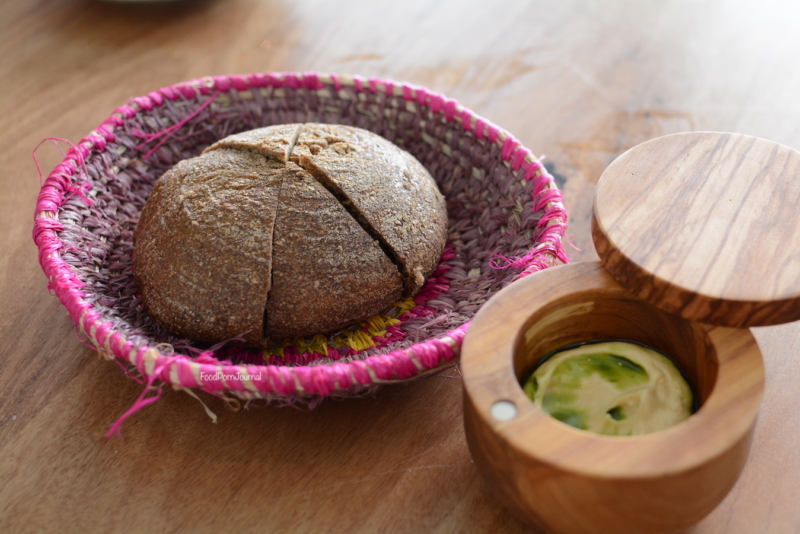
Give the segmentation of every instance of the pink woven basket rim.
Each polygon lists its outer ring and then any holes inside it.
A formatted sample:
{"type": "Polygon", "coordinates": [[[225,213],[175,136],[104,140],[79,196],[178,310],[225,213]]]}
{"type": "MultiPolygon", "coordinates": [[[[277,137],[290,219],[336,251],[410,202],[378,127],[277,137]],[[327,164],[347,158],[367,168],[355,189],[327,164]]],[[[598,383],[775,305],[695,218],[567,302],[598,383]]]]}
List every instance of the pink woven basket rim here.
{"type": "Polygon", "coordinates": [[[519,276],[525,276],[557,261],[568,262],[561,239],[566,227],[566,214],[561,195],[552,178],[535,156],[510,134],[472,112],[454,100],[419,86],[387,80],[312,73],[257,73],[255,74],[209,77],[178,83],[136,98],[115,110],[110,117],[66,153],[65,159],[51,172],[42,187],[37,201],[33,237],[39,250],[40,263],[53,291],[69,312],[79,330],[105,358],[131,362],[144,377],[158,380],[179,388],[195,388],[217,395],[230,392],[243,399],[277,396],[331,396],[337,392],[368,387],[377,384],[401,381],[436,370],[452,362],[458,354],[469,322],[450,331],[444,336],[424,341],[407,348],[368,357],[362,360],[324,365],[250,365],[199,363],[188,356],[163,354],[157,346],[137,346],[92,308],[81,288],[83,283],[58,252],[65,245],[59,238],[58,208],[76,191],[72,179],[92,150],[104,151],[107,142],[115,140],[114,129],[139,113],[164,104],[166,100],[195,99],[203,95],[270,87],[282,87],[315,89],[353,87],[360,92],[385,92],[387,96],[400,96],[460,124],[463,129],[500,147],[503,159],[513,170],[524,169],[526,178],[535,181],[536,210],[544,210],[544,217],[548,222],[538,242],[526,257],[526,267],[519,276]]]}

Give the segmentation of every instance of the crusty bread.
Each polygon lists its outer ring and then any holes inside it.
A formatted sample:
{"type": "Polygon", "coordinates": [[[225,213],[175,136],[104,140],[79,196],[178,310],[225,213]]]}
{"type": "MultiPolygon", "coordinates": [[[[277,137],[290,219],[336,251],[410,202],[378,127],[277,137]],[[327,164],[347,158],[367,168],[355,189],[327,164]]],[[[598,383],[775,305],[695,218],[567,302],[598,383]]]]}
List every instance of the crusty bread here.
{"type": "Polygon", "coordinates": [[[415,158],[383,138],[365,130],[334,125],[309,124],[301,131],[291,159],[296,159],[324,185],[336,193],[345,207],[351,210],[379,235],[388,248],[387,252],[400,267],[407,293],[414,294],[435,268],[439,260],[446,236],[447,216],[443,198],[431,176],[415,158]]]}
{"type": "Polygon", "coordinates": [[[402,282],[397,268],[385,255],[379,246],[348,213],[335,197],[310,176],[290,161],[288,166],[298,168],[297,179],[286,179],[282,186],[273,243],[272,277],[273,283],[266,305],[266,331],[274,337],[293,337],[335,330],[374,314],[392,305],[402,295],[402,282]]]}
{"type": "Polygon", "coordinates": [[[279,190],[283,180],[283,164],[248,152],[224,149],[179,163],[158,180],[142,212],[135,232],[134,275],[148,312],[166,328],[178,334],[200,341],[213,342],[243,335],[249,345],[259,344],[262,338],[264,307],[270,286],[273,230],[278,203],[279,190]]]}
{"type": "Polygon", "coordinates": [[[148,311],[168,330],[199,341],[215,342],[242,336],[248,346],[262,346],[267,338],[299,337],[334,331],[382,311],[400,297],[413,295],[435,267],[445,244],[447,219],[444,200],[429,174],[412,156],[375,134],[345,125],[287,124],[235,134],[212,145],[201,156],[181,162],[158,180],[143,211],[135,234],[134,273],[148,311]]]}

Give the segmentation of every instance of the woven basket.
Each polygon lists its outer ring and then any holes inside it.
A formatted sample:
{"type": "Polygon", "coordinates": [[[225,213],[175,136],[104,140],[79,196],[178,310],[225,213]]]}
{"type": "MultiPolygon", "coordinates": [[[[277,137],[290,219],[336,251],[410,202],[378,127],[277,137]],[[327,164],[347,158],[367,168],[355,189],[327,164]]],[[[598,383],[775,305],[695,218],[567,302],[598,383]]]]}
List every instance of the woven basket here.
{"type": "Polygon", "coordinates": [[[178,84],[129,101],[72,149],[45,181],[38,199],[33,235],[50,288],[70,312],[80,336],[104,357],[115,361],[146,386],[134,409],[156,400],[164,383],[179,388],[203,390],[237,405],[236,399],[313,403],[325,397],[358,395],[386,383],[404,381],[442,368],[454,362],[470,319],[485,300],[510,282],[565,258],[561,241],[567,219],[560,193],[540,162],[515,138],[451,100],[423,88],[381,80],[329,75],[283,73],[206,78],[178,84]],[[302,122],[342,123],[371,130],[412,153],[431,172],[447,200],[450,219],[448,244],[439,267],[417,296],[376,321],[345,332],[349,345],[342,343],[342,335],[313,340],[293,340],[263,352],[227,347],[203,347],[165,332],[143,309],[131,272],[132,235],[139,213],[155,180],[180,159],[196,156],[209,144],[235,132],[275,124],[302,122]]]}

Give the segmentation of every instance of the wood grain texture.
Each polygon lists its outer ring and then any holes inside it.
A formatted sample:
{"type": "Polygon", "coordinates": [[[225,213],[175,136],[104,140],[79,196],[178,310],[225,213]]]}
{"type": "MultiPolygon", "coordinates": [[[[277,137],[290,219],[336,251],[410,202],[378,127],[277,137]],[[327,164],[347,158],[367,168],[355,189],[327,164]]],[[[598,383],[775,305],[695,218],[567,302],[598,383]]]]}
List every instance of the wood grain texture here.
{"type": "Polygon", "coordinates": [[[548,531],[563,534],[640,534],[681,532],[708,514],[732,488],[746,461],[764,385],[764,372],[761,354],[749,330],[706,326],[669,315],[637,298],[618,285],[598,262],[585,262],[551,269],[531,276],[497,294],[475,317],[461,352],[465,391],[465,426],[473,458],[502,500],[520,516],[548,531]],[[692,417],[664,431],[630,437],[611,437],[580,431],[555,420],[528,400],[520,384],[544,355],[567,344],[595,339],[628,339],[659,349],[675,358],[699,392],[701,407],[692,417]],[[498,420],[491,415],[492,406],[499,401],[511,401],[517,408],[517,416],[510,420],[498,420]]]}
{"type": "MultiPolygon", "coordinates": [[[[484,2],[410,0],[390,3],[367,1],[190,0],[157,6],[125,5],[82,0],[6,0],[0,3],[0,233],[0,532],[345,532],[361,533],[536,532],[513,517],[492,495],[469,456],[462,423],[462,384],[457,372],[383,390],[372,398],[326,403],[309,413],[288,409],[253,409],[231,414],[218,399],[203,398],[220,417],[212,426],[197,401],[180,392],[165,391],[163,399],[127,420],[122,441],[101,438],[112,422],[132,404],[142,388],[79,342],[65,310],[47,291],[30,236],[38,179],[29,153],[46,136],[78,140],[130,98],[179,81],[206,75],[282,70],[336,72],[405,80],[448,95],[511,132],[547,163],[565,194],[577,260],[596,258],[589,235],[594,187],[602,171],[620,152],[656,136],[691,130],[736,131],[800,148],[800,74],[796,25],[800,8],[790,2],[698,1],[509,0],[500,7],[484,2]]],[[[691,534],[800,533],[800,367],[800,323],[753,329],[765,359],[767,381],[750,458],[731,494],[691,534]]],[[[48,143],[36,152],[46,174],[62,157],[48,143]]]]}
{"type": "Polygon", "coordinates": [[[691,320],[736,327],[763,326],[800,320],[800,257],[792,244],[800,242],[800,152],[773,142],[738,134],[692,132],[670,135],[639,144],[616,159],[602,174],[595,193],[593,239],[604,266],[625,288],[661,308],[691,320]]]}

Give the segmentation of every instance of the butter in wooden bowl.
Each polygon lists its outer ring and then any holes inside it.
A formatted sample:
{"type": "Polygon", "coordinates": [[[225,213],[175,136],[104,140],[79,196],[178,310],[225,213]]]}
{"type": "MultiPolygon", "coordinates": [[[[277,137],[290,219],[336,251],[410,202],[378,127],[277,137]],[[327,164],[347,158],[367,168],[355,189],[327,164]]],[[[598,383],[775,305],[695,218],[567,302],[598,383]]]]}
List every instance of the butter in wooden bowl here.
{"type": "Polygon", "coordinates": [[[668,428],[688,418],[693,410],[693,395],[690,386],[674,362],[662,353],[642,345],[621,341],[606,341],[593,343],[557,351],[542,362],[525,382],[523,388],[527,396],[544,411],[553,417],[576,428],[600,434],[622,436],[646,434],[668,428]]]}
{"type": "Polygon", "coordinates": [[[319,124],[285,124],[239,133],[218,141],[197,157],[180,162],[157,181],[142,212],[135,232],[134,275],[147,311],[168,330],[196,341],[212,343],[238,338],[243,346],[262,347],[270,339],[305,337],[334,331],[377,314],[400,299],[414,295],[437,266],[446,240],[447,216],[444,198],[429,173],[413,156],[376,134],[350,126],[319,124]]]}

